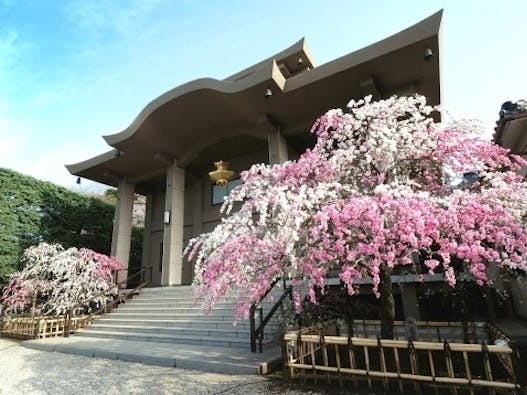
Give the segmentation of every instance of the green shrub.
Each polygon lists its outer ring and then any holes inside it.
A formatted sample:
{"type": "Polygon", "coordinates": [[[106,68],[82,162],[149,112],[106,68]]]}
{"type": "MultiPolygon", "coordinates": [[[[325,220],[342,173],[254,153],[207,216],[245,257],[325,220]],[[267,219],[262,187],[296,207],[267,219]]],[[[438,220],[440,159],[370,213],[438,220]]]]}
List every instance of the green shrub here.
{"type": "MultiPolygon", "coordinates": [[[[20,269],[20,259],[24,250],[28,247],[43,242],[61,244],[66,249],[71,247],[88,248],[106,255],[110,254],[114,209],[114,205],[93,196],[85,196],[49,182],[44,182],[8,169],[0,168],[0,285],[4,284],[10,274],[20,269]]],[[[140,266],[142,229],[136,229],[133,233],[131,262],[140,266]]]]}

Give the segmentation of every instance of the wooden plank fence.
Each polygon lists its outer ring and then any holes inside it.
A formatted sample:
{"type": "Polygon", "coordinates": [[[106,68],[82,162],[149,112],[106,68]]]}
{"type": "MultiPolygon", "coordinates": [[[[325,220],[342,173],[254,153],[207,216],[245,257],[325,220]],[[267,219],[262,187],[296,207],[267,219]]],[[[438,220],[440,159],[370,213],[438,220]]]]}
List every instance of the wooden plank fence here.
{"type": "Polygon", "coordinates": [[[370,336],[356,337],[357,333],[372,335],[376,333],[374,329],[381,326],[378,321],[355,321],[353,325],[355,337],[339,336],[340,328],[334,321],[287,333],[284,337],[285,364],[290,378],[324,378],[329,381],[334,380],[351,379],[356,387],[359,379],[366,381],[371,390],[373,380],[380,381],[386,391],[390,383],[398,385],[400,392],[404,392],[404,382],[432,385],[437,392],[437,386],[449,386],[452,393],[457,394],[457,388],[468,388],[471,394],[485,387],[491,394],[500,389],[508,393],[518,393],[520,386],[515,375],[513,351],[505,334],[495,327],[480,323],[473,324],[472,333],[474,342],[470,343],[455,341],[454,333],[463,337],[463,332],[458,330],[460,325],[452,323],[416,323],[419,329],[416,333],[430,340],[395,339],[381,339],[370,336]],[[487,341],[500,340],[493,344],[484,340],[476,341],[488,331],[487,341]],[[449,329],[452,336],[449,340],[445,335],[449,329]],[[438,333],[441,341],[437,341],[438,333]]]}

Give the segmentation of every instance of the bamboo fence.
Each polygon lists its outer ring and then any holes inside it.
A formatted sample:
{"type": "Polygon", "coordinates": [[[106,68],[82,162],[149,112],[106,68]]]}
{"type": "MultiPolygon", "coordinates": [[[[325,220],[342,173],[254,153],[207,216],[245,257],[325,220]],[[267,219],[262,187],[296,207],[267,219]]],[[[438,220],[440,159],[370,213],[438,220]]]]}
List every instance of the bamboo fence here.
{"type": "Polygon", "coordinates": [[[335,322],[330,322],[287,333],[284,338],[285,365],[290,378],[324,378],[328,381],[350,379],[356,387],[359,380],[366,381],[371,390],[373,381],[381,382],[386,391],[390,385],[397,385],[402,394],[404,391],[404,383],[409,382],[420,388],[420,384],[432,385],[437,392],[437,386],[448,386],[453,394],[457,394],[458,388],[467,388],[472,395],[485,388],[490,394],[500,390],[509,393],[517,393],[520,388],[517,378],[513,350],[506,335],[491,324],[477,323],[465,327],[465,332],[471,333],[471,344],[457,340],[465,338],[462,323],[431,322],[415,322],[417,339],[402,339],[404,322],[397,323],[395,332],[399,334],[396,339],[381,339],[375,336],[380,326],[380,321],[363,321],[353,322],[354,337],[340,335],[341,330],[335,322]],[[364,337],[356,337],[361,332],[364,337]]]}
{"type": "MultiPolygon", "coordinates": [[[[17,317],[4,317],[0,324],[0,332],[3,337],[8,337],[26,340],[31,339],[38,339],[51,337],[64,336],[65,332],[65,328],[66,316],[49,317],[45,316],[36,316],[34,317],[21,316],[17,317]]],[[[84,327],[98,317],[90,316],[71,317],[71,322],[70,333],[74,333],[77,330],[84,327]]]]}

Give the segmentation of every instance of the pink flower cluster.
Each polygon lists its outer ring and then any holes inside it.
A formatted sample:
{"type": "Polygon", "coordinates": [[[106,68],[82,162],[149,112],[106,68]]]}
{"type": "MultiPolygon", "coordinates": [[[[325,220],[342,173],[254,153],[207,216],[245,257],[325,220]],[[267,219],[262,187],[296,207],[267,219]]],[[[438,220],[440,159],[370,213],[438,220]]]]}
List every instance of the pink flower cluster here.
{"type": "MultiPolygon", "coordinates": [[[[316,302],[314,288],[323,288],[329,272],[336,271],[351,295],[356,291],[354,283],[365,276],[373,278],[374,291],[378,292],[381,268],[403,267],[417,272],[442,273],[447,283],[453,287],[460,272],[470,276],[479,284],[492,284],[492,272],[501,268],[527,271],[526,186],[515,172],[527,164],[523,159],[482,138],[477,123],[461,121],[437,124],[430,115],[435,109],[427,105],[423,96],[400,97],[374,102],[370,98],[349,102],[348,111],[331,110],[316,122],[311,131],[318,137],[314,148],[307,151],[297,160],[278,165],[256,165],[242,175],[243,183],[230,194],[222,208],[226,215],[214,231],[191,241],[187,250],[196,260],[195,283],[208,308],[233,288],[238,293],[237,316],[247,316],[251,304],[258,301],[277,277],[285,276],[307,280],[309,298],[316,302]],[[467,171],[477,175],[472,183],[457,182],[467,171]]],[[[293,295],[298,308],[300,301],[299,287],[293,295]]]]}
{"type": "Polygon", "coordinates": [[[313,273],[313,267],[324,267],[331,263],[336,267],[342,266],[340,277],[352,295],[355,291],[353,285],[354,279],[370,276],[373,280],[374,292],[378,292],[380,266],[385,265],[390,268],[408,265],[419,271],[415,266],[423,263],[431,274],[443,271],[450,286],[455,285],[453,258],[463,262],[464,269],[468,271],[479,285],[493,282],[487,275],[488,265],[506,266],[527,271],[527,263],[523,257],[527,256],[527,234],[523,225],[501,207],[476,195],[463,195],[445,204],[445,200],[412,196],[395,199],[381,195],[373,196],[352,197],[324,208],[314,216],[314,223],[310,228],[311,244],[302,260],[300,273],[316,280],[318,273],[313,273]]]}
{"type": "Polygon", "coordinates": [[[81,259],[87,261],[93,261],[96,266],[95,276],[99,278],[110,282],[114,281],[114,276],[117,271],[123,269],[123,265],[118,258],[99,253],[90,249],[82,249],[78,251],[82,257],[81,259]]]}

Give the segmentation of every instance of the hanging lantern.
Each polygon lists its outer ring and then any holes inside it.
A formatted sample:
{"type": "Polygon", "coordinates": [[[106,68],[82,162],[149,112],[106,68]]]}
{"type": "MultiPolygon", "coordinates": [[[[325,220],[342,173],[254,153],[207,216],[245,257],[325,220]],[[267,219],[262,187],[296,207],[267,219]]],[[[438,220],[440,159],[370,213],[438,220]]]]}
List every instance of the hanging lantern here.
{"type": "Polygon", "coordinates": [[[217,185],[221,186],[225,186],[229,181],[233,179],[235,172],[227,168],[229,163],[221,160],[213,164],[217,167],[215,171],[209,172],[209,176],[211,180],[217,185]]]}

